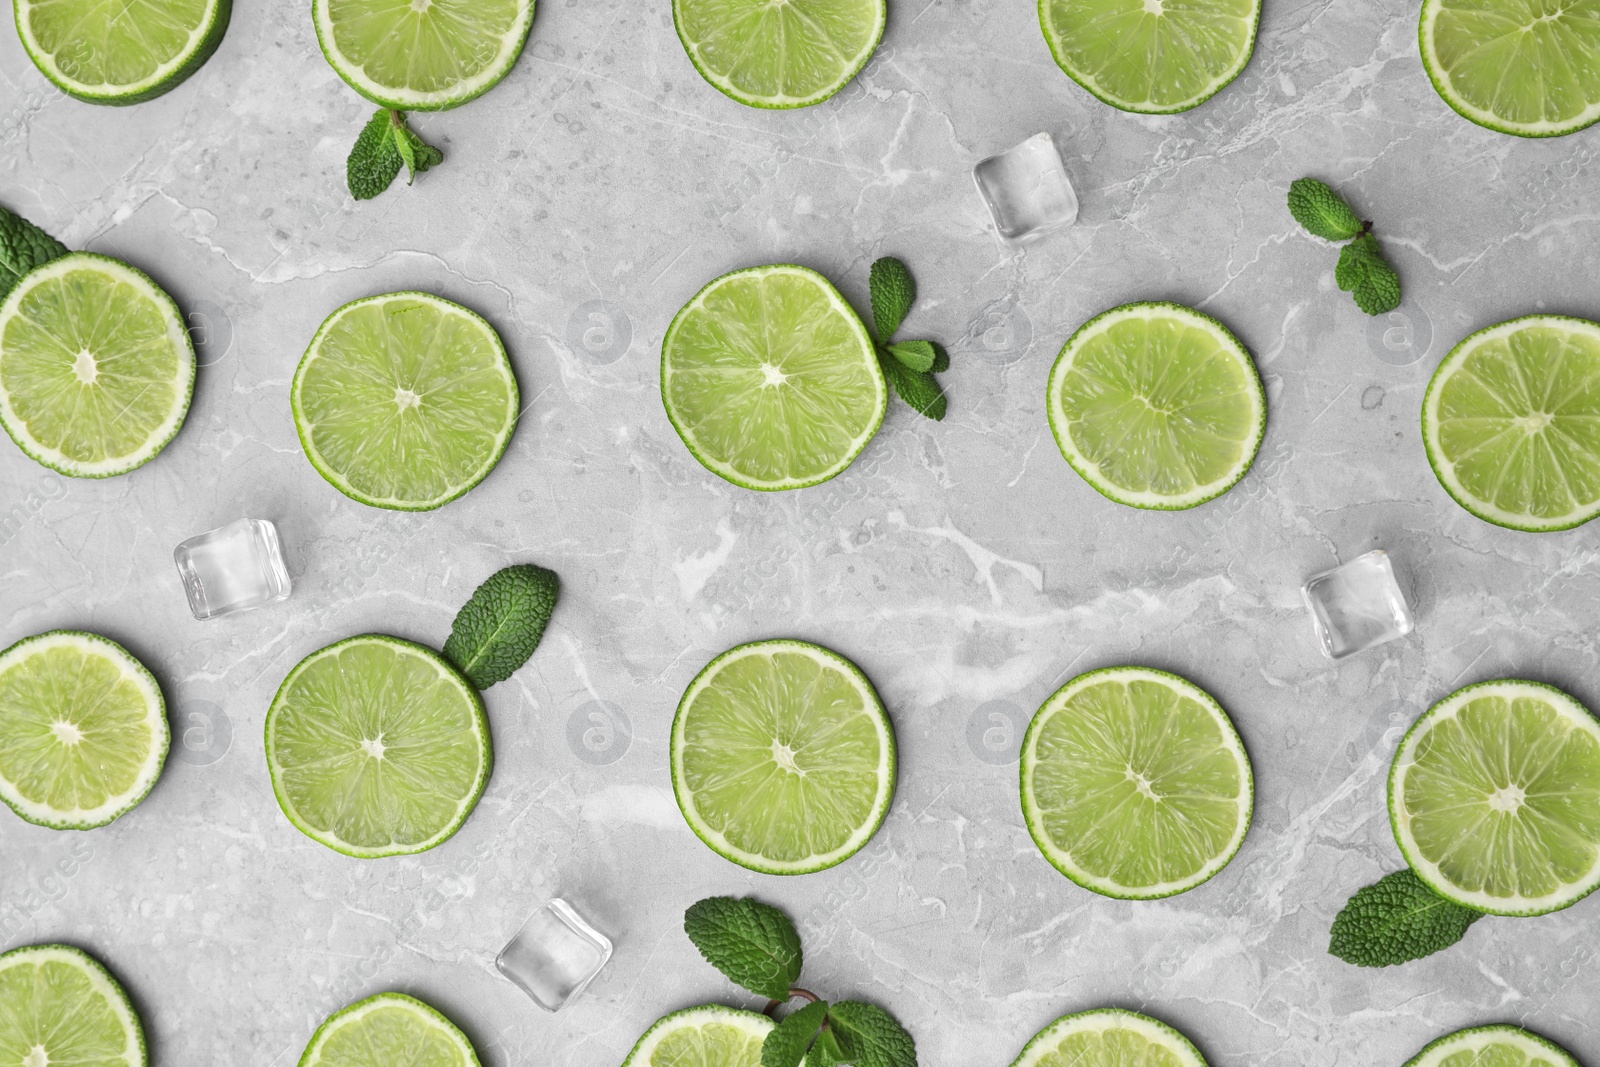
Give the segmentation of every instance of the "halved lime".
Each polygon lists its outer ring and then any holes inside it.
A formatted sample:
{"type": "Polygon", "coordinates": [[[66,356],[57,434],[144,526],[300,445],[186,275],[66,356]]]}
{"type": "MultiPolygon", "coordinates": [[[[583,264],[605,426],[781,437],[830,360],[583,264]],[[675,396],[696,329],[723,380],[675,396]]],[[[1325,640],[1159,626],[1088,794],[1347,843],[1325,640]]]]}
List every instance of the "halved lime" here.
{"type": "Polygon", "coordinates": [[[182,316],[172,299],[141,271],[108,257],[87,253],[72,253],[43,264],[24,276],[0,305],[0,423],[28,456],[65,475],[104,478],[128,472],[151,459],[176,435],[189,409],[195,376],[195,354],[182,316]]]}
{"type": "Polygon", "coordinates": [[[471,814],[488,780],[492,762],[491,738],[480,695],[440,656],[422,646],[388,636],[371,634],[340,641],[306,657],[287,676],[268,711],[265,729],[266,756],[276,797],[292,824],[316,841],[347,855],[370,858],[423,852],[451,837],[471,814]]]}
{"type": "Polygon", "coordinates": [[[432,510],[459,497],[483,480],[499,461],[515,428],[520,396],[506,350],[492,326],[470,310],[425,292],[398,292],[356,300],[338,309],[321,325],[294,376],[291,398],[296,427],[309,460],[330,483],[353,499],[371,506],[410,511],[432,510]]]}
{"type": "Polygon", "coordinates": [[[1266,429],[1266,403],[1261,381],[1248,351],[1221,323],[1206,315],[1175,303],[1130,303],[1105,312],[1081,326],[1065,344],[1049,376],[1047,395],[1050,424],[1064,457],[1089,484],[1108,498],[1134,507],[1168,510],[1191,508],[1221,495],[1241,479],[1252,464],[1266,429]]]}
{"type": "Polygon", "coordinates": [[[1600,51],[1600,9],[1593,0],[1553,3],[1543,0],[1423,0],[1418,36],[1423,62],[1436,90],[1453,109],[1474,123],[1504,133],[1530,137],[1560,136],[1585,128],[1600,119],[1600,70],[1594,59],[1600,51]]]}
{"type": "Polygon", "coordinates": [[[480,1062],[468,1038],[440,1012],[420,1000],[398,992],[383,992],[353,1004],[330,1016],[315,1033],[299,1062],[300,1067],[447,1067],[478,1067],[480,1062]]]}
{"type": "Polygon", "coordinates": [[[99,0],[15,0],[16,23],[24,48],[41,72],[62,90],[80,99],[101,104],[132,104],[164,94],[200,68],[220,44],[231,14],[231,0],[121,0],[113,5],[99,0]]]}
{"type": "Polygon", "coordinates": [[[763,1014],[715,1005],[707,1005],[673,1012],[654,1023],[639,1040],[621,1067],[760,1067],[763,1042],[775,1025],[772,1019],[763,1014]]]}
{"type": "Polygon", "coordinates": [[[742,487],[763,490],[794,489],[826,481],[845,470],[877,432],[887,407],[887,389],[870,335],[854,310],[824,277],[802,266],[778,265],[734,271],[709,283],[675,316],[663,343],[662,393],[667,415],[693,455],[711,471],[742,487]]]}
{"type": "Polygon", "coordinates": [[[872,685],[854,664],[829,649],[797,640],[768,640],[741,645],[717,657],[691,682],[678,707],[671,734],[671,769],[676,799],[691,829],[716,852],[749,869],[772,874],[809,873],[839,864],[860,849],[874,834],[888,812],[895,786],[896,750],[892,725],[872,685]]]}
{"type": "Polygon", "coordinates": [[[1191,1042],[1172,1027],[1141,1014],[1119,1009],[1099,1009],[1061,1017],[1041,1031],[1026,1045],[1011,1067],[1206,1067],[1206,1061],[1191,1042]]]}
{"type": "Polygon", "coordinates": [[[508,74],[522,51],[532,23],[535,0],[313,0],[313,16],[319,43],[331,67],[356,91],[380,106],[404,110],[443,110],[460,106],[489,90],[508,74]]]}
{"type": "Polygon", "coordinates": [[[1022,809],[1028,829],[1048,861],[1077,884],[1104,895],[1126,899],[1154,899],[1189,891],[1222,870],[1241,846],[1249,828],[1253,803],[1253,773],[1247,754],[1230,718],[1212,697],[1193,683],[1167,672],[1139,667],[1115,667],[1083,673],[1062,687],[1039,709],[1024,738],[1020,763],[1022,809]]]}
{"type": "Polygon", "coordinates": [[[1576,1059],[1558,1045],[1538,1035],[1512,1025],[1491,1025],[1460,1030],[1432,1042],[1404,1067],[1580,1067],[1576,1059]]]}
{"type": "Polygon", "coordinates": [[[96,634],[59,630],[23,639],[0,653],[0,797],[26,821],[59,829],[87,829],[108,824],[141,803],[161,773],[171,738],[161,691],[148,670],[120,645],[96,634]]]}
{"type": "Polygon", "coordinates": [[[1579,701],[1552,686],[1521,680],[1498,680],[1467,686],[1434,705],[1411,727],[1394,757],[1389,780],[1389,810],[1397,842],[1414,872],[1441,896],[1466,907],[1498,915],[1539,915],[1570,906],[1600,886],[1600,724],[1579,701]]]}
{"type": "Polygon", "coordinates": [[[1039,0],[1039,13],[1044,35],[1058,64],[1070,77],[1103,102],[1129,112],[1164,114],[1185,111],[1206,101],[1241,74],[1253,53],[1261,7],[1260,0],[1039,0]]]}
{"type": "Polygon", "coordinates": [[[50,1065],[84,1065],[88,1067],[145,1067],[148,1061],[142,1025],[123,988],[97,960],[77,948],[57,943],[21,947],[0,955],[0,1063],[30,1067],[50,1065]]]}
{"type": "Polygon", "coordinates": [[[887,0],[785,0],[779,4],[760,0],[673,0],[674,21],[681,41],[696,69],[710,84],[740,103],[759,108],[793,108],[813,105],[834,96],[857,75],[874,53],[883,35],[887,17],[887,0]]]}
{"type": "Polygon", "coordinates": [[[1531,532],[1562,530],[1578,526],[1600,514],[1600,324],[1568,316],[1533,315],[1507,321],[1472,334],[1453,348],[1435,371],[1422,406],[1422,433],[1429,460],[1442,485],[1463,508],[1496,525],[1531,532]]]}

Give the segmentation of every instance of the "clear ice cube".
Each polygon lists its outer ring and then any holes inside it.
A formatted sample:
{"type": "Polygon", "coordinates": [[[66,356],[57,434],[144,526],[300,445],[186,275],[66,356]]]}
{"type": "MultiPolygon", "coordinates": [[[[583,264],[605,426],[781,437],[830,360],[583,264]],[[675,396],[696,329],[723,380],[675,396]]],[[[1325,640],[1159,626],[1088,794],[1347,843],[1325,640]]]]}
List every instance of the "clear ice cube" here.
{"type": "Polygon", "coordinates": [[[1374,550],[1308,579],[1303,588],[1304,597],[1311,612],[1317,636],[1325,654],[1335,660],[1409,634],[1414,628],[1414,617],[1402,591],[1396,581],[1389,555],[1385,550],[1374,550]]]}
{"type": "Polygon", "coordinates": [[[191,609],[197,620],[211,619],[287,598],[292,588],[275,527],[270,521],[244,518],[185,541],[174,550],[174,557],[191,609]]]}
{"type": "Polygon", "coordinates": [[[556,1012],[583,990],[609,960],[613,950],[612,941],[591,926],[564,900],[556,897],[536,911],[497,956],[497,970],[525,991],[535,1003],[546,1011],[556,1012]]]}
{"type": "Polygon", "coordinates": [[[1078,215],[1078,201],[1050,133],[1040,133],[1005,152],[982,160],[973,168],[974,179],[993,216],[998,231],[1002,237],[1012,240],[1028,240],[1051,228],[1072,224],[1078,215]]]}

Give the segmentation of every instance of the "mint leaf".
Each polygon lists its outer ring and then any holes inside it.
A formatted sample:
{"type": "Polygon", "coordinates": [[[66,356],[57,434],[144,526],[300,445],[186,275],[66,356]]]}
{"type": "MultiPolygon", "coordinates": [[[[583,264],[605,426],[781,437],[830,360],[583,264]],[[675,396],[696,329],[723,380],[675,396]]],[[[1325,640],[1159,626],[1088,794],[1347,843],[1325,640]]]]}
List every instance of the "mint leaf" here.
{"type": "Polygon", "coordinates": [[[914,371],[927,373],[931,371],[935,365],[938,353],[931,341],[920,340],[902,342],[888,345],[887,350],[904,366],[914,371]]]}
{"type": "Polygon", "coordinates": [[[829,1012],[829,1019],[845,1061],[855,1067],[916,1067],[917,1060],[913,1039],[888,1013],[872,1004],[856,1001],[845,1001],[834,1004],[829,1012]]]}
{"type": "Polygon", "coordinates": [[[803,960],[799,935],[791,920],[781,910],[749,898],[714,897],[699,901],[687,910],[684,921],[685,932],[707,961],[735,983],[756,994],[779,1002],[789,999],[791,986],[798,980],[803,960]]]}
{"type": "Polygon", "coordinates": [[[916,297],[916,285],[908,269],[902,261],[893,257],[883,257],[874,262],[869,272],[869,292],[873,318],[879,341],[886,344],[909,313],[916,297]]]}
{"type": "Polygon", "coordinates": [[[358,200],[373,199],[387,189],[405,164],[393,135],[393,127],[389,109],[380,108],[362,130],[347,159],[347,185],[353,197],[358,200]]]}
{"type": "Polygon", "coordinates": [[[529,564],[506,567],[482,583],[456,617],[442,653],[481,691],[507,678],[526,662],[541,640],[559,596],[559,578],[552,570],[529,564]]]}
{"type": "Polygon", "coordinates": [[[1363,223],[1332,188],[1320,180],[1307,177],[1292,182],[1288,195],[1288,207],[1294,218],[1308,231],[1316,236],[1335,241],[1350,240],[1363,230],[1363,223]]]}
{"type": "Polygon", "coordinates": [[[898,395],[909,405],[923,415],[934,420],[942,420],[947,412],[947,401],[936,379],[929,373],[915,371],[903,365],[898,359],[886,356],[880,352],[879,357],[884,374],[898,395]]]}
{"type": "Polygon", "coordinates": [[[0,206],[0,301],[4,298],[22,277],[34,268],[68,253],[66,247],[34,224],[5,208],[0,206]]]}
{"type": "Polygon", "coordinates": [[[940,373],[949,369],[950,363],[949,355],[942,345],[937,342],[925,342],[933,347],[935,355],[933,366],[929,369],[933,373],[940,373]]]}
{"type": "Polygon", "coordinates": [[[1472,924],[1482,917],[1484,913],[1455,904],[1436,894],[1410,868],[1389,875],[1355,893],[1333,922],[1329,950],[1332,955],[1358,966],[1377,967],[1397,965],[1438,952],[1460,941],[1472,924]]]}
{"type": "Polygon", "coordinates": [[[408,171],[408,184],[414,183],[415,176],[442,162],[444,158],[442,151],[426,143],[405,124],[403,114],[391,111],[394,136],[400,155],[408,171]]]}
{"type": "Polygon", "coordinates": [[[820,1000],[808,1004],[787,1016],[765,1038],[761,1053],[761,1067],[799,1067],[827,1016],[828,1003],[820,1000]]]}
{"type": "Polygon", "coordinates": [[[806,1067],[835,1067],[847,1061],[833,1030],[825,1029],[819,1033],[806,1058],[806,1067]]]}
{"type": "Polygon", "coordinates": [[[1372,233],[1364,233],[1343,247],[1336,269],[1336,282],[1341,289],[1351,292],[1358,306],[1369,315],[1383,314],[1396,308],[1401,301],[1400,282],[1398,276],[1384,259],[1380,245],[1372,233]]]}

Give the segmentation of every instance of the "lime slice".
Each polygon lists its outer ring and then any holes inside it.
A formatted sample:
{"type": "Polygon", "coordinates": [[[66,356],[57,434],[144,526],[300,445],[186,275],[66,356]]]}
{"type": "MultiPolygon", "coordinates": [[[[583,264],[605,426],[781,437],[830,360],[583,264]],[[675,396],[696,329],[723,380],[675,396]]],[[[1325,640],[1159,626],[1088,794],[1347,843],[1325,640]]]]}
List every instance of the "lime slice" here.
{"type": "Polygon", "coordinates": [[[1547,1039],[1515,1026],[1505,1025],[1492,1025],[1461,1030],[1434,1041],[1407,1063],[1404,1067],[1579,1067],[1578,1062],[1562,1048],[1547,1039]]]}
{"type": "Polygon", "coordinates": [[[29,457],[66,475],[103,478],[128,472],[155,457],[177,433],[187,413],[193,390],[196,357],[182,316],[171,298],[143,273],[119,261],[90,253],[72,253],[41,265],[23,277],[0,305],[0,423],[29,457]]]}
{"type": "Polygon", "coordinates": [[[872,341],[858,315],[826,278],[802,266],[778,265],[730,272],[707,285],[675,316],[663,344],[662,392],[667,414],[692,454],[711,471],[742,487],[761,490],[800,488],[825,481],[845,470],[877,432],[887,407],[887,389],[872,341]]]}
{"type": "Polygon", "coordinates": [[[892,725],[871,684],[853,663],[825,648],[795,640],[770,640],[741,645],[712,660],[694,679],[678,706],[671,737],[672,778],[678,804],[691,828],[712,850],[749,869],[772,874],[806,874],[834,866],[855,853],[872,837],[888,812],[895,786],[896,750],[892,725]]]}
{"type": "Polygon", "coordinates": [[[142,1026],[124,990],[99,962],[79,949],[57,943],[20,947],[0,955],[0,1063],[25,1067],[65,1065],[145,1067],[148,1061],[142,1026]]]}
{"type": "Polygon", "coordinates": [[[1464,687],[1430,708],[1409,730],[1394,759],[1389,780],[1389,814],[1400,847],[1413,871],[1437,893],[1458,904],[1493,914],[1519,916],[1544,914],[1570,906],[1600,886],[1600,725],[1582,704],[1558,689],[1533,681],[1497,680],[1464,687]]]}
{"type": "Polygon", "coordinates": [[[1026,1046],[1011,1067],[1206,1067],[1206,1062],[1191,1042],[1170,1026],[1140,1014],[1118,1009],[1099,1009],[1061,1017],[1041,1031],[1026,1046]]]}
{"type": "Polygon", "coordinates": [[[1067,342],[1052,369],[1047,389],[1050,424],[1065,459],[1100,493],[1123,504],[1148,509],[1176,510],[1197,506],[1226,492],[1247,473],[1259,448],[1266,426],[1265,395],[1252,359],[1240,342],[1219,322],[1199,312],[1172,303],[1134,303],[1108,310],[1080,327],[1067,342]]]}
{"type": "Polygon", "coordinates": [[[1600,49],[1600,11],[1592,0],[1558,3],[1541,0],[1423,0],[1418,34],[1423,62],[1436,90],[1453,109],[1474,123],[1504,133],[1530,137],[1560,136],[1585,128],[1600,119],[1600,69],[1593,60],[1600,49]]]}
{"type": "Polygon", "coordinates": [[[533,20],[534,0],[313,0],[313,16],[319,43],[331,67],[356,91],[380,106],[404,110],[443,110],[457,107],[487,92],[508,74],[522,51],[533,20]]]}
{"type": "Polygon", "coordinates": [[[432,1006],[402,993],[386,992],[365,999],[336,1012],[319,1027],[298,1063],[302,1067],[393,1067],[402,1063],[408,1067],[478,1067],[480,1062],[468,1038],[452,1023],[432,1006]]]}
{"type": "Polygon", "coordinates": [[[313,839],[346,855],[368,858],[423,852],[455,834],[475,807],[491,773],[492,753],[488,725],[479,695],[446,661],[421,645],[382,635],[361,635],[331,645],[304,658],[285,679],[268,712],[265,730],[266,754],[275,794],[290,822],[313,839]]]}
{"type": "Polygon", "coordinates": [[[1082,674],[1058,690],[1039,710],[1025,735],[1021,755],[1021,795],[1024,819],[1039,849],[1058,870],[1088,890],[1123,899],[1151,899],[1183,893],[1208,880],[1228,864],[1247,836],[1253,805],[1253,771],[1241,741],[1227,714],[1208,693],[1177,675],[1139,667],[1115,667],[1082,674]]]}
{"type": "Polygon", "coordinates": [[[623,1067],[760,1067],[762,1043],[775,1026],[772,1019],[762,1014],[715,1005],[708,1005],[675,1012],[660,1019],[640,1038],[624,1062],[623,1067]]]}
{"type": "Polygon", "coordinates": [[[91,103],[131,104],[157,97],[175,87],[202,66],[220,44],[231,14],[231,0],[120,0],[112,5],[99,0],[15,0],[16,23],[24,48],[41,72],[66,93],[91,103]]]}
{"type": "Polygon", "coordinates": [[[371,506],[410,511],[432,510],[461,496],[484,479],[502,457],[518,418],[519,392],[505,348],[495,330],[478,315],[447,300],[422,292],[398,292],[354,301],[336,310],[320,327],[294,376],[291,404],[300,438],[309,460],[328,481],[351,498],[371,506]]]}
{"type": "Polygon", "coordinates": [[[1125,111],[1154,114],[1186,111],[1206,101],[1241,74],[1253,53],[1261,7],[1260,0],[1039,0],[1039,13],[1044,36],[1058,64],[1075,81],[1103,102],[1125,111]]]}
{"type": "Polygon", "coordinates": [[[886,0],[785,0],[781,4],[744,0],[673,0],[674,21],[681,41],[695,67],[710,84],[738,102],[758,108],[795,108],[819,103],[835,95],[855,77],[872,56],[883,36],[887,15],[886,0]]]}
{"type": "Polygon", "coordinates": [[[1452,349],[1435,372],[1423,402],[1422,431],[1429,460],[1442,485],[1466,510],[1495,525],[1532,532],[1561,530],[1578,526],[1600,514],[1600,323],[1558,315],[1534,315],[1507,321],[1472,334],[1452,349]]]}
{"type": "Polygon", "coordinates": [[[108,824],[136,806],[149,793],[162,770],[171,740],[162,693],[148,670],[120,645],[95,634],[58,630],[26,638],[0,653],[0,797],[26,821],[59,829],[87,829],[108,824]]]}

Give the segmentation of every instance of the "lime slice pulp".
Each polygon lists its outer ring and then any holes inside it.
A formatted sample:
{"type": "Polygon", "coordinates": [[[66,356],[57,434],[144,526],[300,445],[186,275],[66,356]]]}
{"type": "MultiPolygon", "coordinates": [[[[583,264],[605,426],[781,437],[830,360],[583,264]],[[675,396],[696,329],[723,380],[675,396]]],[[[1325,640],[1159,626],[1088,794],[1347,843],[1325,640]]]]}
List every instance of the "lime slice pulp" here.
{"type": "Polygon", "coordinates": [[[1191,1042],[1175,1029],[1147,1016],[1119,1009],[1099,1009],[1061,1017],[1038,1033],[1024,1048],[1011,1067],[1181,1067],[1206,1067],[1206,1062],[1191,1042]]]}
{"type": "Polygon", "coordinates": [[[896,751],[892,726],[871,684],[852,663],[832,651],[802,641],[772,640],[741,645],[714,659],[691,683],[678,707],[671,734],[672,777],[678,804],[693,831],[716,852],[749,869],[774,874],[806,873],[837,865],[868,842],[886,815],[894,792],[896,751]]]}
{"type": "Polygon", "coordinates": [[[1461,1030],[1434,1041],[1407,1063],[1404,1067],[1579,1067],[1578,1062],[1561,1047],[1536,1034],[1511,1025],[1491,1025],[1461,1030]]]}
{"type": "Polygon", "coordinates": [[[885,28],[887,12],[886,0],[786,0],[781,4],[761,0],[673,0],[673,13],[678,35],[696,69],[713,86],[740,103],[760,108],[792,108],[812,105],[832,97],[858,74],[877,48],[885,28]]]}
{"type": "Polygon", "coordinates": [[[393,1067],[402,1063],[410,1067],[479,1067],[480,1062],[468,1038],[452,1023],[432,1006],[404,994],[386,991],[337,1011],[319,1027],[301,1058],[299,1067],[393,1067]]]}
{"type": "Polygon", "coordinates": [[[23,1065],[93,1065],[97,1067],[145,1067],[148,1061],[142,1025],[123,988],[97,960],[80,950],[66,945],[46,944],[18,948],[0,955],[0,1062],[23,1065]]]}
{"type": "Polygon", "coordinates": [[[760,1067],[762,1043],[775,1026],[772,1019],[763,1014],[715,1005],[707,1005],[675,1012],[660,1019],[640,1038],[624,1062],[623,1067],[760,1067]]]}
{"type": "Polygon", "coordinates": [[[95,0],[15,0],[16,23],[26,52],[46,77],[69,95],[94,103],[129,104],[147,100],[169,91],[201,67],[220,44],[231,14],[231,0],[122,0],[114,5],[95,0]]]}

